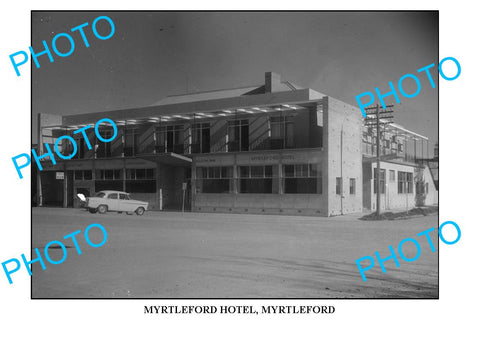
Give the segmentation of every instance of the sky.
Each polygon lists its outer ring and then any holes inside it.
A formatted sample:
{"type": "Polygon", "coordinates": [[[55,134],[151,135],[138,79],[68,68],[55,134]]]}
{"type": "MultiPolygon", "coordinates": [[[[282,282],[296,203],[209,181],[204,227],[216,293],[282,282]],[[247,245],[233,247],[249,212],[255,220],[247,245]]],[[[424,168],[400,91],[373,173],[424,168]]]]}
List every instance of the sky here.
{"type": "MultiPolygon", "coordinates": [[[[271,71],[281,74],[284,79],[304,87],[308,87],[353,105],[358,105],[354,96],[378,87],[383,94],[389,92],[388,82],[393,82],[398,91],[398,80],[406,73],[417,75],[421,82],[421,91],[415,98],[405,98],[400,94],[401,104],[394,104],[394,122],[430,138],[430,154],[433,155],[433,145],[438,139],[438,73],[436,67],[432,73],[436,86],[433,90],[425,73],[417,73],[418,69],[430,64],[438,65],[438,14],[434,12],[32,12],[32,48],[36,51],[43,50],[42,39],[50,46],[54,36],[86,22],[90,23],[84,30],[90,46],[86,48],[79,33],[70,33],[75,42],[75,49],[70,56],[63,58],[53,54],[54,62],[50,63],[47,56],[39,56],[40,69],[32,65],[32,117],[39,112],[66,115],[148,106],[167,96],[172,95],[264,84],[264,72],[271,71]],[[97,39],[92,32],[92,22],[101,14],[110,17],[115,25],[115,34],[108,40],[97,39]]],[[[106,21],[99,21],[97,28],[100,35],[106,35],[111,31],[106,21]]],[[[65,53],[70,47],[65,37],[57,40],[57,48],[65,53]]],[[[404,81],[404,89],[408,94],[416,91],[414,80],[404,81]]],[[[32,119],[33,129],[32,141],[36,140],[36,120],[32,119]]],[[[386,103],[394,103],[394,97],[385,98],[386,103]]]]}

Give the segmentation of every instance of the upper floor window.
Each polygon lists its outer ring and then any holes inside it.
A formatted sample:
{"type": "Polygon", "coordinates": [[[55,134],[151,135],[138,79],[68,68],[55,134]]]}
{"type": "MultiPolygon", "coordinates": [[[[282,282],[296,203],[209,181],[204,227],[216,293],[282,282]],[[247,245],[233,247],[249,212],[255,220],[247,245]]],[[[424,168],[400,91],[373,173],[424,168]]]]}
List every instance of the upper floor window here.
{"type": "Polygon", "coordinates": [[[155,148],[157,153],[172,152],[180,154],[184,154],[184,129],[183,125],[169,125],[167,126],[162,126],[158,127],[155,133],[156,135],[156,144],[155,148]]]}
{"type": "Polygon", "coordinates": [[[138,150],[138,130],[134,128],[129,128],[125,129],[125,139],[124,152],[124,156],[128,157],[129,156],[134,156],[137,154],[138,150]]]}
{"type": "Polygon", "coordinates": [[[236,120],[228,122],[228,151],[249,151],[249,123],[247,118],[243,120],[236,120]]]}
{"type": "Polygon", "coordinates": [[[270,140],[270,148],[275,149],[294,148],[293,117],[289,116],[275,116],[270,118],[270,129],[271,133],[270,140]]]}
{"type": "MultiPolygon", "coordinates": [[[[111,142],[104,142],[100,140],[97,137],[95,149],[96,149],[96,157],[98,158],[102,158],[111,157],[111,142]]],[[[102,138],[106,139],[110,139],[113,135],[113,131],[109,130],[100,130],[99,132],[102,138]]]]}
{"type": "Polygon", "coordinates": [[[86,147],[84,138],[82,137],[84,136],[75,136],[75,140],[77,147],[77,151],[73,158],[76,159],[81,159],[85,158],[85,151],[86,147]]]}
{"type": "Polygon", "coordinates": [[[191,153],[210,153],[210,123],[197,123],[192,125],[192,138],[191,153]]]}

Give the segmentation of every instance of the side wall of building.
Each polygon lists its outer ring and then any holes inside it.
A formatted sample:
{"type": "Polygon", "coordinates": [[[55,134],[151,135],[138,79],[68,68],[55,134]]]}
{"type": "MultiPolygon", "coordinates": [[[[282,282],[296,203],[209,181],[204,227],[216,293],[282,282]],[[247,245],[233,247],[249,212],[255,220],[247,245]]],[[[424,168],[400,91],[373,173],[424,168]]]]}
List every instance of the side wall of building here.
{"type": "Polygon", "coordinates": [[[324,144],[326,151],[326,159],[328,160],[326,164],[327,182],[325,192],[328,198],[328,215],[336,215],[360,212],[362,211],[362,149],[361,140],[363,124],[361,111],[358,108],[342,102],[336,99],[329,97],[324,97],[323,119],[324,119],[324,144]]]}
{"type": "MultiPolygon", "coordinates": [[[[399,193],[399,171],[408,173],[412,173],[412,178],[415,179],[415,167],[412,165],[408,165],[385,162],[380,162],[380,169],[385,169],[385,193],[381,193],[380,206],[381,210],[388,210],[411,209],[416,206],[416,191],[415,184],[413,181],[412,193],[399,193]],[[393,170],[394,177],[390,177],[393,170]]],[[[376,200],[377,195],[374,188],[375,185],[374,174],[376,167],[376,162],[371,163],[366,163],[370,165],[370,177],[366,173],[364,181],[367,187],[366,190],[371,191],[371,198],[370,202],[365,202],[368,208],[372,210],[376,210],[376,200]]]]}

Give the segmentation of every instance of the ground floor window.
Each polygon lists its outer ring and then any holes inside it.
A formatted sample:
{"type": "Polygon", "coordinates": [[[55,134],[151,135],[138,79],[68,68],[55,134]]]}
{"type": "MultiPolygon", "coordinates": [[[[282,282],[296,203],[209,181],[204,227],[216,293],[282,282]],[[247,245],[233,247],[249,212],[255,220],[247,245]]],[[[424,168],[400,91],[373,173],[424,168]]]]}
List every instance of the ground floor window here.
{"type": "Polygon", "coordinates": [[[202,193],[228,193],[232,192],[233,172],[233,167],[199,167],[196,172],[197,176],[196,182],[197,192],[202,193]]]}
{"type": "Polygon", "coordinates": [[[110,190],[123,191],[123,180],[95,180],[95,192],[98,192],[104,190],[110,190]]]}
{"type": "Polygon", "coordinates": [[[395,182],[395,170],[389,170],[389,181],[391,182],[395,182]]]}
{"type": "Polygon", "coordinates": [[[92,171],[90,170],[75,170],[74,173],[74,179],[77,180],[92,180],[92,171]]]}
{"type": "Polygon", "coordinates": [[[341,195],[342,193],[342,178],[340,177],[336,177],[336,195],[341,195]]]}
{"type": "Polygon", "coordinates": [[[151,169],[126,169],[126,179],[129,180],[140,180],[151,179],[155,179],[155,173],[153,168],[149,168],[151,169]]]}
{"type": "Polygon", "coordinates": [[[355,195],[356,193],[356,179],[354,178],[350,178],[350,185],[349,192],[350,190],[350,195],[355,195]]]}
{"type": "Polygon", "coordinates": [[[96,171],[96,175],[95,179],[98,180],[121,180],[123,179],[122,174],[122,169],[97,169],[96,171]]]}
{"type": "Polygon", "coordinates": [[[227,193],[250,194],[277,194],[281,193],[290,194],[322,194],[322,173],[318,164],[288,164],[284,165],[241,165],[236,168],[235,177],[234,174],[234,167],[198,167],[196,170],[196,183],[197,193],[227,193]],[[280,171],[283,175],[279,176],[280,171]]]}
{"type": "Polygon", "coordinates": [[[273,193],[273,166],[239,166],[239,193],[273,193]]]}
{"type": "Polygon", "coordinates": [[[124,186],[123,169],[97,169],[95,175],[95,191],[97,192],[103,190],[111,190],[124,191],[136,193],[155,193],[157,190],[155,176],[155,171],[153,168],[147,169],[141,168],[143,169],[125,169],[125,184],[124,186]]]}
{"type": "MultiPolygon", "coordinates": [[[[385,189],[386,187],[385,182],[386,170],[384,169],[380,169],[380,192],[381,194],[385,194],[385,189]]],[[[377,168],[374,168],[374,194],[378,193],[377,192],[377,181],[377,168]]]]}
{"type": "Polygon", "coordinates": [[[322,194],[322,176],[317,164],[296,164],[292,165],[283,165],[284,182],[284,193],[315,194],[322,194]]]}
{"type": "Polygon", "coordinates": [[[156,186],[156,180],[126,180],[126,189],[125,191],[129,193],[154,193],[157,191],[156,186]]]}
{"type": "Polygon", "coordinates": [[[409,172],[406,172],[398,171],[398,192],[399,194],[404,193],[413,193],[413,173],[409,172]]]}

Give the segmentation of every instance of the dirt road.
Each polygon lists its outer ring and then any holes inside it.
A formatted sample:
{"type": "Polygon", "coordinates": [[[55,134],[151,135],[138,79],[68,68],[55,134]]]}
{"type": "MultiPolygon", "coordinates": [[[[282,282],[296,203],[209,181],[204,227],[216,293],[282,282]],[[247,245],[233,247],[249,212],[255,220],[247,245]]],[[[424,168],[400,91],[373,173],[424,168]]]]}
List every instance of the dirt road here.
{"type": "MultiPolygon", "coordinates": [[[[126,297],[149,298],[438,298],[438,252],[432,253],[426,240],[418,238],[423,253],[416,262],[406,263],[401,260],[399,269],[392,260],[386,261],[387,273],[382,273],[378,265],[366,273],[367,283],[362,280],[354,260],[378,251],[385,257],[389,255],[388,246],[398,247],[399,242],[431,227],[438,227],[436,215],[397,221],[359,221],[354,215],[329,218],[308,217],[160,212],[148,212],[143,216],[108,213],[104,215],[90,213],[79,209],[33,208],[33,248],[38,247],[42,253],[44,245],[53,240],[62,240],[63,236],[79,229],[84,230],[90,223],[101,223],[108,232],[108,241],[103,247],[93,248],[87,245],[83,237],[77,237],[83,253],[78,255],[71,239],[63,242],[69,247],[67,259],[59,266],[46,262],[47,270],[43,271],[38,263],[33,265],[32,298],[61,298],[86,297],[109,298],[126,297]]],[[[61,249],[50,249],[49,254],[57,259],[61,258],[61,249]]],[[[406,246],[404,251],[407,256],[414,257],[416,248],[406,246]]],[[[432,233],[434,244],[438,244],[438,237],[432,233]]]]}

